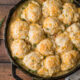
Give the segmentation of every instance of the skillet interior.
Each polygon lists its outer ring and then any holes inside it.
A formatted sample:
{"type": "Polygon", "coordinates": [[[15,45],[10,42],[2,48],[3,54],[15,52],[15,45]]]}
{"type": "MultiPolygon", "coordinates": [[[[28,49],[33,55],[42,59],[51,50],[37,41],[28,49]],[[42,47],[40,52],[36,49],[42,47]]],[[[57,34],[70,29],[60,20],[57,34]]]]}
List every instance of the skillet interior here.
{"type": "Polygon", "coordinates": [[[68,72],[60,76],[52,77],[48,78],[44,78],[33,74],[28,71],[27,71],[23,68],[15,61],[11,55],[11,50],[10,52],[9,47],[7,37],[8,36],[7,33],[8,28],[10,20],[11,20],[11,17],[16,9],[17,9],[18,6],[22,4],[25,0],[21,1],[10,10],[8,18],[6,24],[4,36],[4,40],[7,51],[9,56],[11,60],[11,62],[12,62],[21,70],[25,73],[31,75],[29,76],[35,77],[41,79],[39,78],[46,80],[59,79],[66,77],[80,69],[80,64],[76,66],[76,68],[72,70],[71,70],[68,72]]]}

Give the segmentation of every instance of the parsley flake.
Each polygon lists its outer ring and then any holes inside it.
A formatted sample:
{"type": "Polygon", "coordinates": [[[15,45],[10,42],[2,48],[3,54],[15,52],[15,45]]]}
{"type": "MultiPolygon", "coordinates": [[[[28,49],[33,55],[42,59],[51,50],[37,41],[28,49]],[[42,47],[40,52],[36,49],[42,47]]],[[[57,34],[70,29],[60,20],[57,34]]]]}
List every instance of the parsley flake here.
{"type": "Polygon", "coordinates": [[[2,27],[2,25],[5,19],[5,16],[0,22],[0,27],[2,27]]]}

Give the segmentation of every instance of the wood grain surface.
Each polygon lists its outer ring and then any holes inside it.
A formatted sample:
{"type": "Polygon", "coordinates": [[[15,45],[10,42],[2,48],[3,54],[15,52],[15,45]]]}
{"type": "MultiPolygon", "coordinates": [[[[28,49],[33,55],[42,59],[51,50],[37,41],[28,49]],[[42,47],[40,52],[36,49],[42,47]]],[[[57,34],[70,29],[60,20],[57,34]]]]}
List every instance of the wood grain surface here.
{"type": "MultiPolygon", "coordinates": [[[[16,4],[21,0],[0,0],[0,20],[6,16],[6,18],[1,28],[0,29],[0,80],[15,80],[12,75],[11,63],[6,50],[5,47],[4,42],[4,38],[3,33],[4,35],[4,30],[7,18],[8,15],[10,10],[14,5],[15,7],[15,3],[16,4]]],[[[18,76],[19,75],[23,80],[32,80],[32,78],[28,75],[24,74],[23,72],[18,69],[17,70],[16,72],[18,76]]]]}
{"type": "Polygon", "coordinates": [[[0,29],[0,39],[4,39],[3,35],[4,33],[4,29],[6,21],[9,11],[14,5],[0,5],[0,20],[6,16],[6,18],[1,28],[0,29]]]}
{"type": "Polygon", "coordinates": [[[0,4],[8,5],[12,5],[16,4],[21,0],[0,0],[0,4]]]}
{"type": "MultiPolygon", "coordinates": [[[[11,64],[9,63],[0,63],[0,80],[16,80],[12,77],[11,64]]],[[[33,79],[29,76],[25,74],[21,71],[18,69],[17,68],[17,72],[16,70],[17,75],[23,79],[24,80],[31,80],[33,79]]]]}

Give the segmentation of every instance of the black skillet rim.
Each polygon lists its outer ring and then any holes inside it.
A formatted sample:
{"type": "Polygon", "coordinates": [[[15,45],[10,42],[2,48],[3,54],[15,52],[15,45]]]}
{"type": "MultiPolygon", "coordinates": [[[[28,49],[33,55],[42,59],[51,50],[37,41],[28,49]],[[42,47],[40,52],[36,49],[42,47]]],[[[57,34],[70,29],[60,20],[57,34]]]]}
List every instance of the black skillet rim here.
{"type": "Polygon", "coordinates": [[[47,80],[57,79],[61,79],[66,77],[74,73],[80,69],[80,65],[79,65],[73,70],[68,73],[65,74],[57,77],[51,77],[47,78],[41,77],[31,73],[23,68],[15,61],[11,55],[11,51],[9,49],[7,39],[7,31],[8,27],[11,17],[16,9],[19,5],[26,1],[29,1],[27,0],[22,0],[19,2],[12,8],[11,9],[8,16],[6,23],[6,25],[4,31],[4,39],[5,47],[9,56],[10,59],[12,63],[14,63],[20,70],[26,74],[30,75],[31,77],[40,79],[47,80]]]}

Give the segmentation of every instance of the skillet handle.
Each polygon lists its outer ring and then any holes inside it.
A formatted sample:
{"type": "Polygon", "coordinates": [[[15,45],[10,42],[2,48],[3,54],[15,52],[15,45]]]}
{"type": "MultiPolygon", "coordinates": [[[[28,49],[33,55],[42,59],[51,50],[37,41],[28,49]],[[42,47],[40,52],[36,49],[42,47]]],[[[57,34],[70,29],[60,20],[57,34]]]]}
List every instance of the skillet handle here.
{"type": "Polygon", "coordinates": [[[24,80],[22,79],[18,76],[16,75],[16,71],[17,67],[12,63],[12,74],[15,79],[16,80],[24,80]]]}

